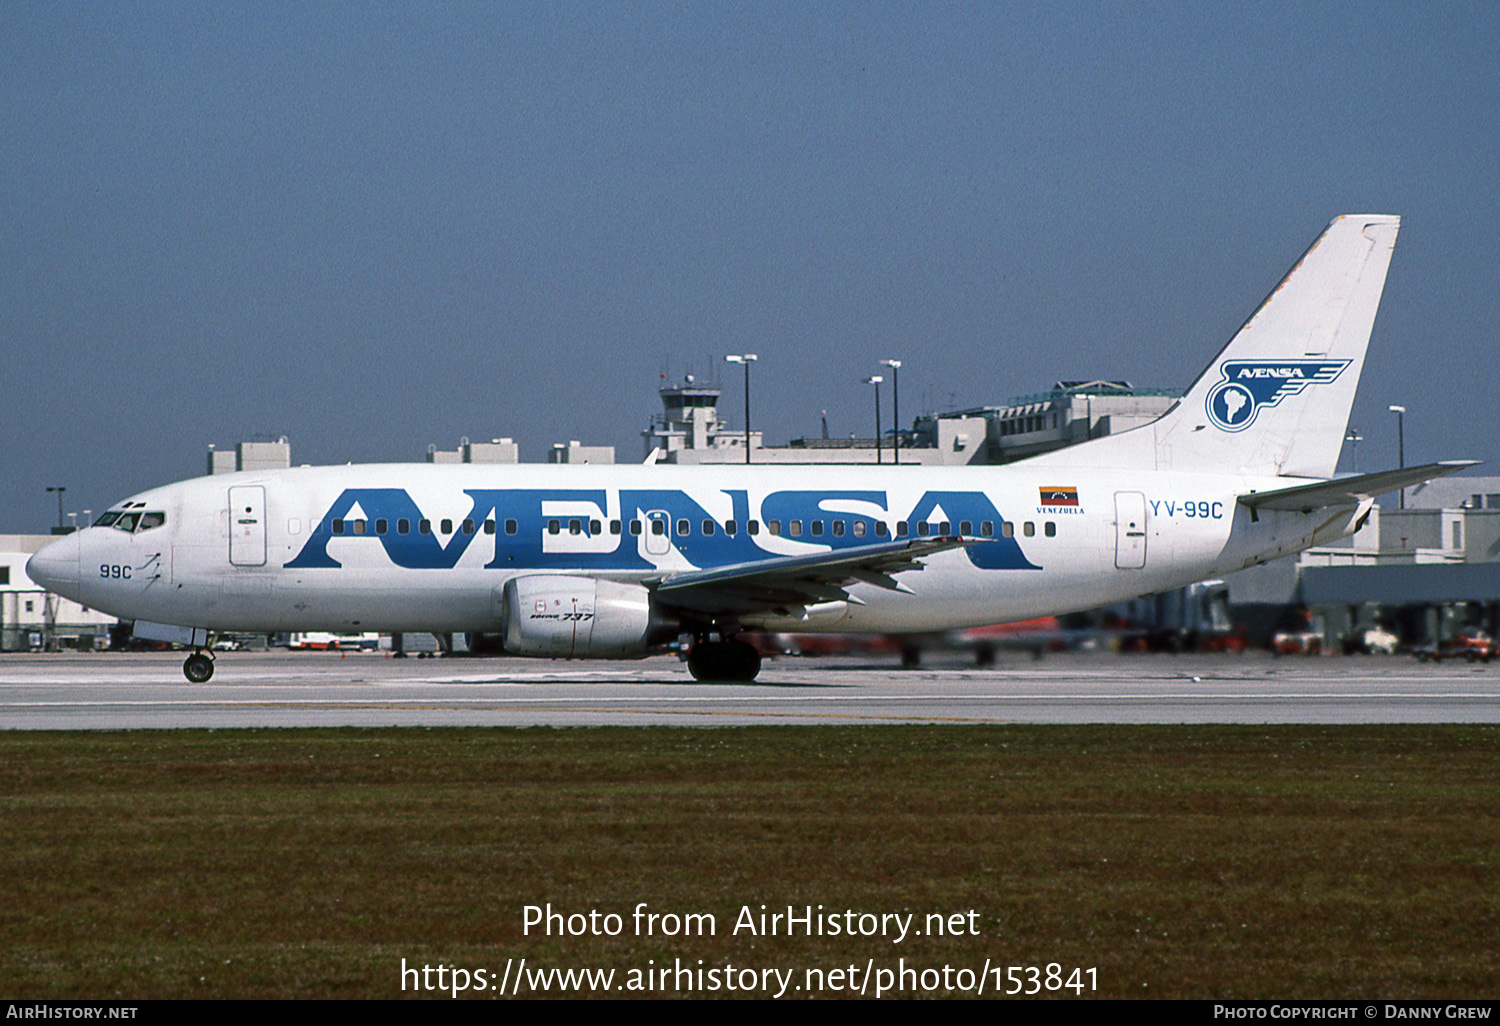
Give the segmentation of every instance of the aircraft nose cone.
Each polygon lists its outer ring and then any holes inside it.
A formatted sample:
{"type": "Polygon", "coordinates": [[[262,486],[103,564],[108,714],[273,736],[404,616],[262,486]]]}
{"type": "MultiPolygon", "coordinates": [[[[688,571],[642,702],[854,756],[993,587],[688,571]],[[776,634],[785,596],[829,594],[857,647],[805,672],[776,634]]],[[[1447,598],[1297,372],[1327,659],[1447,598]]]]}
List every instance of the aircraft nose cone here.
{"type": "Polygon", "coordinates": [[[74,533],[63,537],[46,545],[29,559],[26,565],[27,576],[34,582],[48,590],[75,599],[80,579],[79,566],[81,544],[78,534],[74,533]]]}

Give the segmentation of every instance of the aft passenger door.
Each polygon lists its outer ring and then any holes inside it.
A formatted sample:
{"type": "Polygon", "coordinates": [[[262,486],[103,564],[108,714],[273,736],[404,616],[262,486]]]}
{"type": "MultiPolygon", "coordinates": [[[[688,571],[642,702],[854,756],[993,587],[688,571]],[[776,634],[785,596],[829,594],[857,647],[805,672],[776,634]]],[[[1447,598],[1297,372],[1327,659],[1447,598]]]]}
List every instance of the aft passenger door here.
{"type": "Polygon", "coordinates": [[[231,564],[238,566],[264,566],[266,559],[265,491],[263,486],[239,486],[228,489],[229,533],[230,537],[229,556],[231,564]]]}
{"type": "Polygon", "coordinates": [[[1145,566],[1147,543],[1146,520],[1146,505],[1144,494],[1139,492],[1116,492],[1115,497],[1116,525],[1116,567],[1122,569],[1139,569],[1145,566]]]}

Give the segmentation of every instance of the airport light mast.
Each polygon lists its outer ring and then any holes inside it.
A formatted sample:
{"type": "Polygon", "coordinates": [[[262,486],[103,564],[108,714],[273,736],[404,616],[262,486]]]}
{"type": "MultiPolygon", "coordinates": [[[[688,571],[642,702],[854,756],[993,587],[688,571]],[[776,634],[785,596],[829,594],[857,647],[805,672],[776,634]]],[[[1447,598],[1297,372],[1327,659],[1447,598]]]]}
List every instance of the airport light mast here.
{"type": "Polygon", "coordinates": [[[899,465],[900,433],[899,400],[899,370],[902,364],[901,360],[889,359],[879,361],[880,365],[891,368],[893,379],[893,463],[899,465]]]}
{"type": "Polygon", "coordinates": [[[751,434],[749,376],[750,364],[758,360],[758,356],[754,354],[742,354],[740,355],[726,355],[725,359],[727,363],[733,363],[742,365],[744,370],[745,424],[745,461],[747,465],[751,462],[751,434]]]}
{"type": "MultiPolygon", "coordinates": [[[[1398,420],[1398,467],[1404,470],[1404,415],[1407,409],[1402,405],[1390,405],[1388,408],[1390,412],[1396,412],[1398,420]]],[[[1405,506],[1404,486],[1399,493],[1399,508],[1404,510],[1405,506]]]]}
{"type": "Polygon", "coordinates": [[[65,486],[50,486],[45,489],[49,493],[57,492],[58,502],[58,520],[57,531],[53,533],[64,534],[64,514],[63,509],[65,486]]]}
{"type": "Polygon", "coordinates": [[[875,432],[877,465],[882,464],[881,437],[880,385],[884,377],[877,375],[864,379],[863,383],[874,386],[875,404],[875,432]]]}

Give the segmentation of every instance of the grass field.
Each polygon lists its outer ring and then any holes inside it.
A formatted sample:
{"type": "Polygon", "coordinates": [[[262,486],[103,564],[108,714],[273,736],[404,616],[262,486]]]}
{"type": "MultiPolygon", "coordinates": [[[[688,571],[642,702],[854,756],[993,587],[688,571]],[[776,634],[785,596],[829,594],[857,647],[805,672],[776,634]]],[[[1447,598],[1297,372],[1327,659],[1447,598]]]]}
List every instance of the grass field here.
{"type": "Polygon", "coordinates": [[[535,967],[646,967],[648,960],[788,969],[882,966],[1064,965],[1095,968],[1101,997],[1492,997],[1500,991],[1500,729],[1487,727],[1013,727],[193,731],[0,734],[0,995],[15,997],[401,997],[400,962],[500,971],[522,955],[535,967]],[[741,905],[874,912],[978,912],[979,937],[755,937],[730,933],[741,905]],[[626,926],[618,938],[523,936],[522,906],[548,903],[561,912],[619,912],[626,926]],[[644,900],[652,911],[714,913],[715,936],[636,937],[628,913],[644,900]]]}

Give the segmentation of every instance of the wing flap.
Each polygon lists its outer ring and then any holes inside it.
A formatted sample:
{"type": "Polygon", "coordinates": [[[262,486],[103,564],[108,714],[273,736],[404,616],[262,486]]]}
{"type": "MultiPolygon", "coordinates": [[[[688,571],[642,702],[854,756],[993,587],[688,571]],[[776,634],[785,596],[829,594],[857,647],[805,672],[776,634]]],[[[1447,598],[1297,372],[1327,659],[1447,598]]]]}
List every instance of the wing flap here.
{"type": "Polygon", "coordinates": [[[792,608],[831,601],[858,602],[846,588],[859,581],[910,594],[911,590],[891,575],[922,568],[924,559],[943,551],[984,543],[985,539],[947,536],[899,540],[801,556],[784,556],[706,570],[685,571],[668,575],[655,584],[656,597],[665,604],[695,611],[722,614],[792,608]]]}

